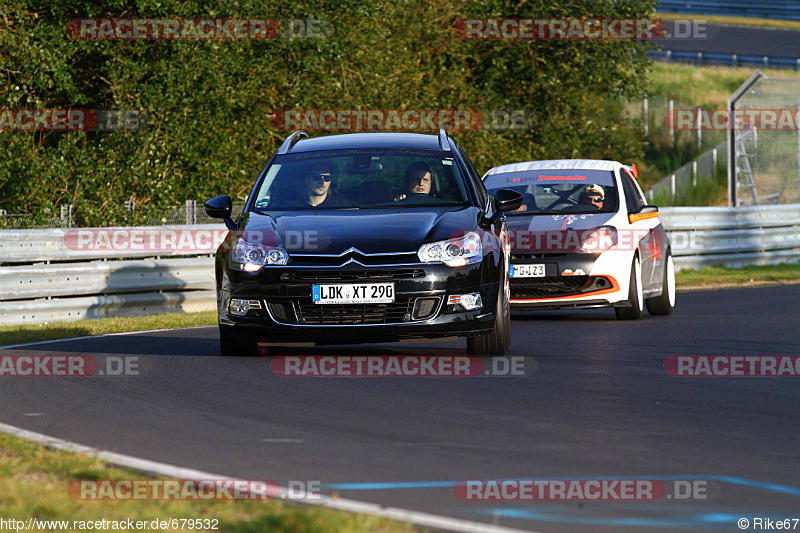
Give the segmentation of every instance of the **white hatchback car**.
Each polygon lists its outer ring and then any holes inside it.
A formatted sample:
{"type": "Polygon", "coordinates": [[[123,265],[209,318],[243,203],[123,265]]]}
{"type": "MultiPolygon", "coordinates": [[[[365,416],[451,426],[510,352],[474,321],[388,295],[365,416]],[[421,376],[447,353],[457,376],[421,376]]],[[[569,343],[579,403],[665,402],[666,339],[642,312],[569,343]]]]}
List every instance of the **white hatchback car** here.
{"type": "Polygon", "coordinates": [[[658,216],[658,208],[647,204],[637,181],[636,166],[627,166],[615,161],[597,160],[550,160],[510,164],[492,168],[482,179],[491,195],[502,189],[511,189],[524,195],[524,203],[518,210],[507,213],[511,241],[510,298],[512,309],[526,309],[614,307],[620,319],[639,319],[646,305],[650,314],[663,315],[671,313],[675,303],[674,267],[668,236],[658,216]]]}

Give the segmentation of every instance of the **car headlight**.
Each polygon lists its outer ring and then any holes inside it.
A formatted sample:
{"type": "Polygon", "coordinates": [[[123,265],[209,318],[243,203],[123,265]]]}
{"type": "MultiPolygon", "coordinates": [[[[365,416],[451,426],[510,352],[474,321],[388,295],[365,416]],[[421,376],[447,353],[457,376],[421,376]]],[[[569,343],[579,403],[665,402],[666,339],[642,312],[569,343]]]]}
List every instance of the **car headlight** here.
{"type": "Polygon", "coordinates": [[[273,265],[283,265],[287,264],[289,256],[287,251],[281,248],[251,243],[241,237],[237,242],[231,256],[231,262],[234,268],[248,272],[255,272],[259,270],[264,266],[273,265]]]}
{"type": "Polygon", "coordinates": [[[423,262],[442,262],[451,267],[459,267],[479,261],[482,257],[482,245],[480,237],[477,233],[471,232],[461,237],[422,245],[418,252],[419,259],[423,262]]]}
{"type": "Polygon", "coordinates": [[[593,253],[602,252],[616,245],[618,241],[616,228],[609,226],[603,226],[596,229],[584,238],[581,248],[581,252],[588,252],[593,253]]]}

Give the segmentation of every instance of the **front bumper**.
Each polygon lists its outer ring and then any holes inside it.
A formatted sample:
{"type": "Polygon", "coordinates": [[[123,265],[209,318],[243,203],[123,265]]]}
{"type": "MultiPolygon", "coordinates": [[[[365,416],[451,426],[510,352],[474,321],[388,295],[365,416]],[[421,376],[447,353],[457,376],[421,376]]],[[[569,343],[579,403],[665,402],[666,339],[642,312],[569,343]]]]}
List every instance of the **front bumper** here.
{"type": "Polygon", "coordinates": [[[491,265],[485,261],[455,269],[441,264],[422,264],[402,266],[365,266],[358,264],[324,268],[267,267],[256,273],[248,273],[228,268],[224,269],[222,282],[218,292],[219,327],[234,329],[237,335],[252,337],[263,344],[342,344],[388,342],[410,339],[451,337],[474,335],[490,331],[494,324],[494,312],[500,281],[492,282],[491,265]],[[315,304],[312,299],[312,285],[322,283],[369,283],[374,282],[393,282],[396,302],[387,304],[315,304]],[[480,292],[483,304],[480,309],[469,311],[447,303],[447,296],[480,292]],[[230,298],[254,300],[260,302],[261,309],[251,309],[246,316],[232,315],[226,307],[230,298]]]}
{"type": "Polygon", "coordinates": [[[620,289],[618,272],[608,260],[611,256],[607,253],[512,253],[512,265],[545,264],[545,277],[510,278],[511,306],[516,309],[592,308],[612,306],[626,295],[620,289]]]}

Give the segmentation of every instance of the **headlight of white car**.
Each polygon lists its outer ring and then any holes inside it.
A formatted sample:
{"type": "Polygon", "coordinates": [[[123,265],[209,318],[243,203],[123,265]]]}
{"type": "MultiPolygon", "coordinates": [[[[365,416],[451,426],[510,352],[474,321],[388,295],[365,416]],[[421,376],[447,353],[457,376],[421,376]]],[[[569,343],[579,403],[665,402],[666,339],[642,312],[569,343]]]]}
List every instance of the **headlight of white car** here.
{"type": "Polygon", "coordinates": [[[288,261],[288,252],[282,248],[274,247],[251,243],[242,238],[239,238],[232,252],[231,259],[232,266],[237,269],[249,272],[256,272],[266,265],[285,265],[288,261]]]}
{"type": "Polygon", "coordinates": [[[584,238],[581,248],[581,252],[586,252],[593,253],[602,252],[616,245],[618,241],[617,236],[617,230],[612,226],[602,226],[593,231],[584,238]]]}
{"type": "Polygon", "coordinates": [[[442,262],[451,267],[461,267],[481,260],[482,256],[482,245],[480,237],[477,233],[471,232],[461,237],[422,245],[418,252],[419,259],[423,262],[442,262]]]}

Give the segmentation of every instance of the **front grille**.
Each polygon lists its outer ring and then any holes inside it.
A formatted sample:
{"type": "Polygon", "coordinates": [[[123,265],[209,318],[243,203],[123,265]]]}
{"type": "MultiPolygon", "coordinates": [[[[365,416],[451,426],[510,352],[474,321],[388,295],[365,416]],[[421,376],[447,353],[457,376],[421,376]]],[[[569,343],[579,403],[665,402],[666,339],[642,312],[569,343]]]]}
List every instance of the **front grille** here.
{"type": "Polygon", "coordinates": [[[575,295],[611,287],[610,282],[601,277],[590,278],[590,276],[561,276],[557,277],[549,277],[522,279],[516,280],[512,278],[510,282],[511,292],[511,299],[543,298],[575,295]]]}
{"type": "Polygon", "coordinates": [[[301,254],[290,254],[291,261],[291,265],[300,266],[343,266],[351,260],[355,261],[365,266],[397,265],[400,264],[418,264],[420,261],[415,252],[395,254],[382,254],[368,255],[354,252],[340,256],[332,256],[301,254]]]}
{"type": "Polygon", "coordinates": [[[381,270],[329,271],[303,271],[297,270],[285,272],[281,275],[281,280],[288,281],[300,281],[304,282],[325,281],[380,280],[403,279],[421,278],[425,276],[424,270],[420,269],[379,269],[381,270]]]}
{"type": "Polygon", "coordinates": [[[297,323],[309,325],[345,325],[368,324],[381,324],[404,323],[412,311],[414,298],[407,298],[400,301],[384,304],[368,304],[322,305],[311,303],[295,303],[297,314],[297,323]]]}
{"type": "Polygon", "coordinates": [[[512,251],[511,258],[512,262],[523,262],[533,260],[552,260],[564,257],[568,254],[564,253],[539,253],[517,252],[512,251]]]}

